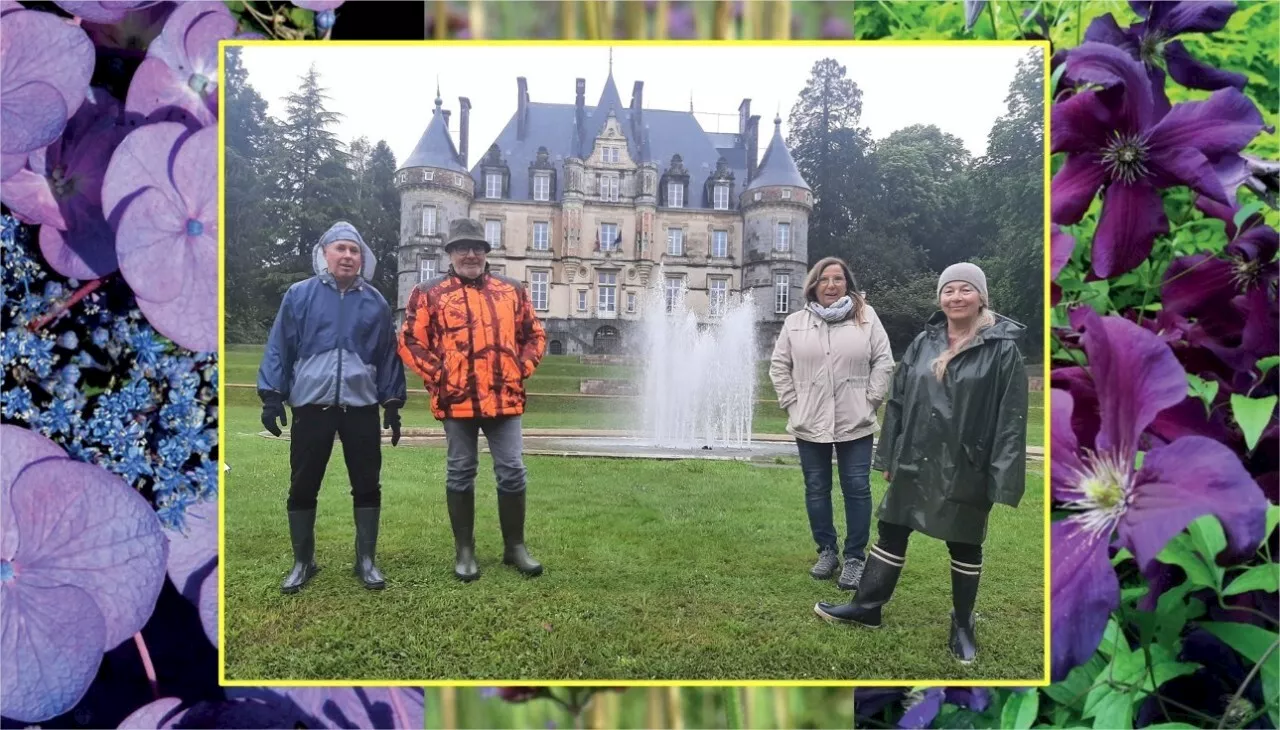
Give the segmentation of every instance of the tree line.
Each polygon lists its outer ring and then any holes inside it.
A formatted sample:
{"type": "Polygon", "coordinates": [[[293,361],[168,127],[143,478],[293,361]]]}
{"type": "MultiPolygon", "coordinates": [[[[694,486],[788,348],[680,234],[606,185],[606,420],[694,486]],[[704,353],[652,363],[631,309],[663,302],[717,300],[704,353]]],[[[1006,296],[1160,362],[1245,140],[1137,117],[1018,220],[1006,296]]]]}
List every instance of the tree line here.
{"type": "Polygon", "coordinates": [[[789,147],[815,198],[808,238],[810,263],[832,254],[848,260],[861,287],[884,323],[896,353],[902,352],[936,308],[936,281],[943,268],[958,261],[972,261],[984,268],[993,309],[1027,326],[1022,350],[1032,364],[1042,362],[1044,214],[1044,79],[1042,51],[1035,48],[1020,60],[1006,97],[1006,113],[996,120],[988,134],[988,153],[975,159],[957,138],[932,125],[913,125],[873,141],[868,129],[859,126],[863,94],[841,64],[829,58],[817,62],[789,117],[789,147]]]}
{"type": "MultiPolygon", "coordinates": [[[[831,254],[848,260],[899,354],[935,309],[936,276],[950,263],[976,261],[987,272],[992,308],[1028,326],[1023,352],[1039,363],[1043,312],[1043,66],[1038,48],[1021,59],[1007,97],[1007,112],[991,126],[986,155],[974,159],[958,138],[933,126],[913,125],[875,141],[860,123],[863,93],[834,59],[819,60],[789,116],[789,146],[816,199],[809,228],[809,263],[831,254]]],[[[269,117],[266,102],[251,86],[237,47],[226,49],[226,245],[227,337],[229,342],[263,342],[284,291],[293,283],[312,275],[311,252],[314,241],[336,219],[348,219],[359,229],[379,260],[374,284],[391,303],[396,300],[396,250],[399,240],[399,197],[393,181],[398,162],[387,143],[360,138],[344,145],[332,130],[340,115],[325,108],[329,98],[314,67],[300,78],[297,91],[287,97],[285,119],[269,117]]]]}

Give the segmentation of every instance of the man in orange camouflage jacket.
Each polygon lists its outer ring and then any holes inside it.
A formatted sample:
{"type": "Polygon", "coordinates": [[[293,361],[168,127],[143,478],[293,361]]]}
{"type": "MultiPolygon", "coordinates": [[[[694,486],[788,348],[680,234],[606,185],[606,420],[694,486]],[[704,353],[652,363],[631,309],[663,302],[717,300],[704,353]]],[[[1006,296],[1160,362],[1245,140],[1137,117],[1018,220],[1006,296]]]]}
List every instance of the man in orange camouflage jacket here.
{"type": "Polygon", "coordinates": [[[467,582],[480,577],[474,551],[474,486],[478,465],[478,435],[483,430],[494,462],[500,523],[504,541],[504,563],[531,577],[542,574],[542,565],[530,556],[524,544],[526,470],[523,463],[521,420],[526,400],[524,381],[531,376],[543,356],[546,338],[527,291],[519,281],[489,273],[486,257],[491,248],[479,223],[467,218],[452,221],[445,247],[451,263],[448,273],[417,285],[408,300],[399,349],[402,360],[422,378],[431,398],[433,416],[443,422],[447,445],[447,502],[456,548],[455,576],[467,582]]]}

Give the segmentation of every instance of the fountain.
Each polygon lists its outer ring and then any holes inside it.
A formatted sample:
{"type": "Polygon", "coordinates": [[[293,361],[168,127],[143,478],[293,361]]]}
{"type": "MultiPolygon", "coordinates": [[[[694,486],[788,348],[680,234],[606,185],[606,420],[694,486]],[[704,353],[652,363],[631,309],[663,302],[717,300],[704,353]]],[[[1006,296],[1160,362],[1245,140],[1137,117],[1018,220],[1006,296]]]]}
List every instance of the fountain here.
{"type": "Polygon", "coordinates": [[[642,419],[645,437],[650,444],[673,449],[693,449],[700,448],[750,450],[756,379],[754,307],[749,293],[742,301],[728,304],[723,314],[704,326],[687,304],[686,289],[675,292],[664,291],[665,279],[659,270],[655,285],[648,290],[643,311],[643,362],[642,419]]]}

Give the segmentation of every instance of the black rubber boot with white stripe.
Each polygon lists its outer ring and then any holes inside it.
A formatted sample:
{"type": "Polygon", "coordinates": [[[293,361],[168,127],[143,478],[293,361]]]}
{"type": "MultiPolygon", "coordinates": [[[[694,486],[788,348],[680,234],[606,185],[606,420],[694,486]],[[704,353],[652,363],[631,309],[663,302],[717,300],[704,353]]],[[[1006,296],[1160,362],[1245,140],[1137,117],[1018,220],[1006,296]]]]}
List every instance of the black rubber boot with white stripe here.
{"type": "Polygon", "coordinates": [[[977,646],[973,613],[982,568],[981,564],[970,564],[951,559],[951,572],[953,599],[953,606],[949,644],[950,651],[962,664],[970,664],[975,660],[977,653],[977,646]]]}
{"type": "Polygon", "coordinates": [[[814,612],[828,622],[840,624],[855,624],[878,629],[881,624],[881,607],[890,600],[905,564],[905,557],[893,555],[877,545],[872,547],[857,592],[848,604],[832,604],[821,602],[815,605],[814,612]]]}

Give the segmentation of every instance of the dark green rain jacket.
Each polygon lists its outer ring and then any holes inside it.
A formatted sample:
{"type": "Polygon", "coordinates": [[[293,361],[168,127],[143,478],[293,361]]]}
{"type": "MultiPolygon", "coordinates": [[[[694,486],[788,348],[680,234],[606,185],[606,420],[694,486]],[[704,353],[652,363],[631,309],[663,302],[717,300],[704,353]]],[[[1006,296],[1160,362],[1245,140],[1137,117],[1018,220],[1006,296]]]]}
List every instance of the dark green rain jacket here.
{"type": "Polygon", "coordinates": [[[1024,363],[1016,343],[1027,328],[998,314],[994,325],[983,330],[949,362],[943,381],[938,381],[930,365],[948,346],[946,318],[940,310],[929,319],[925,330],[908,346],[895,372],[875,460],[875,469],[890,472],[891,484],[879,507],[878,518],[947,541],[980,544],[985,540],[988,515],[994,503],[1018,506],[1025,489],[1026,429],[1028,386],[1024,363]]]}

